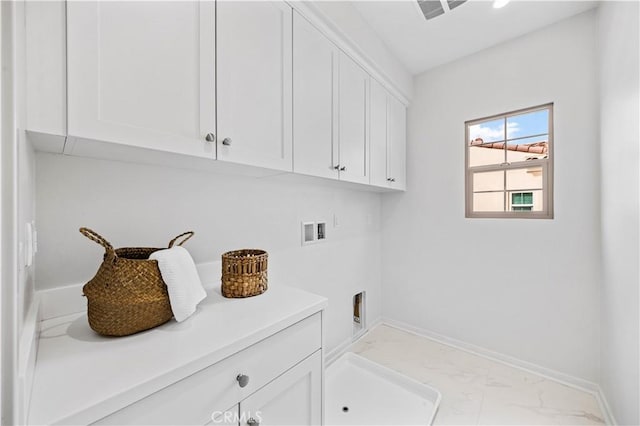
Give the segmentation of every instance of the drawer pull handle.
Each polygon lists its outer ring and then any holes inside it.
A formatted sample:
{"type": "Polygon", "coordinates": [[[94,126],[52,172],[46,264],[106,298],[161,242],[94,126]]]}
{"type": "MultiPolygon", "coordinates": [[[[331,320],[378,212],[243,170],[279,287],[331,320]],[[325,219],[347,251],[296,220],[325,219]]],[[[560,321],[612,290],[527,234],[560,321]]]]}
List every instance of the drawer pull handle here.
{"type": "Polygon", "coordinates": [[[240,387],[242,388],[246,387],[249,382],[249,376],[242,374],[238,374],[236,378],[240,387]]]}
{"type": "Polygon", "coordinates": [[[251,426],[259,426],[260,423],[252,417],[247,420],[247,424],[251,426]]]}

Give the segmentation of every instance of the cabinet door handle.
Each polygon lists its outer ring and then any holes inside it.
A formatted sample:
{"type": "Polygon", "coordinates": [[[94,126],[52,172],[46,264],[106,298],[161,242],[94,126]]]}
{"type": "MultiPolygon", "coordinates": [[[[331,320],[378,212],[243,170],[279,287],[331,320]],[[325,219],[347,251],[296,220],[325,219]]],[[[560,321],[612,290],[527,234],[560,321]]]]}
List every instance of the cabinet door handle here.
{"type": "Polygon", "coordinates": [[[260,423],[252,417],[247,420],[247,424],[253,426],[259,426],[260,423]]]}
{"type": "Polygon", "coordinates": [[[387,178],[387,181],[391,182],[395,182],[395,178],[387,178]]]}
{"type": "Polygon", "coordinates": [[[230,138],[225,138],[224,140],[223,138],[222,144],[226,146],[230,146],[232,143],[232,139],[230,138]]]}
{"type": "Polygon", "coordinates": [[[340,170],[340,165],[337,165],[333,167],[335,170],[340,170]]]}
{"type": "Polygon", "coordinates": [[[346,166],[343,166],[339,168],[339,171],[346,171],[346,166]]]}
{"type": "Polygon", "coordinates": [[[215,135],[212,133],[207,133],[206,137],[205,135],[205,140],[208,142],[214,142],[215,140],[215,135]]]}
{"type": "Polygon", "coordinates": [[[236,378],[237,381],[240,387],[242,388],[246,387],[249,382],[249,376],[242,374],[238,374],[236,378]]]}

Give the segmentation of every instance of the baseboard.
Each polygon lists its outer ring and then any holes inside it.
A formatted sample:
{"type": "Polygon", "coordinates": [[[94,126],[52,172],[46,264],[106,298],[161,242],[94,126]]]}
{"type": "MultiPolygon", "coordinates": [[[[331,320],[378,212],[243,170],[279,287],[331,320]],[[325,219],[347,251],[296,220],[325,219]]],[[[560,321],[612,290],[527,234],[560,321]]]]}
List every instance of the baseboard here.
{"type": "Polygon", "coordinates": [[[82,288],[84,284],[75,284],[44,290],[40,290],[35,293],[41,302],[41,318],[44,320],[81,312],[86,311],[86,300],[83,295],[82,288]]]}
{"type": "Polygon", "coordinates": [[[341,356],[348,351],[349,347],[358,340],[362,338],[371,330],[375,328],[379,325],[383,323],[383,319],[380,316],[369,323],[363,332],[358,334],[355,338],[351,337],[346,339],[337,346],[330,351],[326,353],[324,360],[325,362],[325,366],[329,366],[331,364],[341,356]]]}
{"type": "Polygon", "coordinates": [[[618,424],[616,421],[607,399],[602,389],[599,385],[598,390],[595,395],[599,405],[602,413],[604,417],[605,424],[607,425],[614,426],[618,424]]]}
{"type": "Polygon", "coordinates": [[[41,302],[38,296],[35,295],[24,320],[20,335],[19,346],[18,370],[16,392],[18,399],[18,415],[17,413],[18,424],[27,424],[28,413],[33,384],[35,366],[38,348],[41,316],[41,302]]]}
{"type": "Polygon", "coordinates": [[[367,333],[370,329],[371,330],[382,324],[383,324],[383,318],[381,317],[379,317],[369,324],[367,328],[367,333]]]}
{"type": "Polygon", "coordinates": [[[386,325],[414,334],[425,337],[443,344],[513,367],[541,376],[580,390],[588,392],[597,396],[600,389],[598,384],[529,362],[507,355],[500,353],[472,344],[449,337],[399,321],[387,318],[383,318],[382,322],[386,325]]]}
{"type": "Polygon", "coordinates": [[[341,342],[338,346],[334,348],[330,351],[326,353],[324,361],[325,363],[325,367],[328,367],[330,365],[342,355],[347,352],[348,349],[353,342],[351,338],[348,338],[341,342]]]}

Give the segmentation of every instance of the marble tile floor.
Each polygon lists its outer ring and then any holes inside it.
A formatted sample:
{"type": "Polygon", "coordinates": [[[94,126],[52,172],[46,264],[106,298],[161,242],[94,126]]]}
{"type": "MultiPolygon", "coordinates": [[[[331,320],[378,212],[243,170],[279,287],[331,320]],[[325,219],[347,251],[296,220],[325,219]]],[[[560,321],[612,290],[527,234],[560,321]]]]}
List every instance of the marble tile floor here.
{"type": "Polygon", "coordinates": [[[603,417],[596,398],[591,394],[543,377],[407,332],[385,325],[379,325],[353,344],[349,350],[436,388],[442,393],[442,400],[433,425],[595,425],[604,424],[603,417]]]}

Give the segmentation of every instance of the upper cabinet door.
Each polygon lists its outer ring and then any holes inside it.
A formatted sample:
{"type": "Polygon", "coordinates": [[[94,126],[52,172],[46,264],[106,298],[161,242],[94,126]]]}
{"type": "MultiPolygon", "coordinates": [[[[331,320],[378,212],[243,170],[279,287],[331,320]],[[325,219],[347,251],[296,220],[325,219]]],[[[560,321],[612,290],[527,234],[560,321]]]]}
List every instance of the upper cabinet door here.
{"type": "Polygon", "coordinates": [[[218,159],[222,160],[288,171],[292,171],[292,8],[283,2],[240,2],[222,1],[217,3],[217,21],[218,159]]]}
{"type": "Polygon", "coordinates": [[[206,2],[132,2],[90,1],[92,2],[67,2],[68,86],[68,135],[73,136],[215,159],[215,144],[206,141],[206,134],[215,134],[215,4],[206,2]]]}
{"type": "Polygon", "coordinates": [[[406,190],[406,107],[396,99],[388,95],[388,176],[390,180],[390,187],[395,189],[406,190]]]}
{"type": "Polygon", "coordinates": [[[390,182],[387,172],[388,164],[387,141],[388,137],[387,124],[388,119],[387,114],[388,95],[385,89],[375,79],[370,79],[370,156],[370,184],[372,185],[388,187],[390,182]]]}
{"type": "Polygon", "coordinates": [[[369,76],[364,70],[345,54],[340,53],[339,78],[339,154],[340,180],[369,184],[368,167],[368,146],[369,76]]]}
{"type": "Polygon", "coordinates": [[[293,97],[294,112],[293,117],[293,133],[294,149],[293,172],[329,178],[338,178],[339,171],[334,167],[338,164],[337,146],[333,146],[337,139],[337,109],[333,103],[337,98],[339,49],[303,17],[294,11],[293,40],[293,80],[294,84],[293,97]]]}

